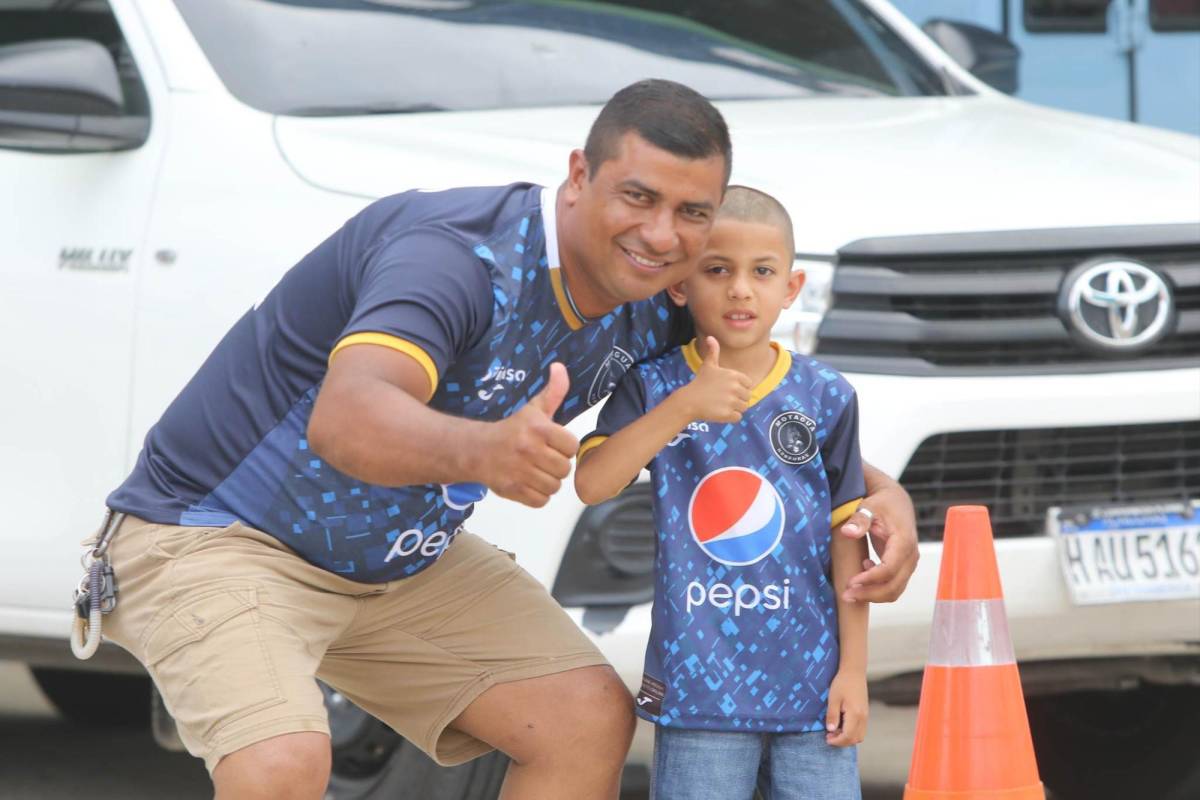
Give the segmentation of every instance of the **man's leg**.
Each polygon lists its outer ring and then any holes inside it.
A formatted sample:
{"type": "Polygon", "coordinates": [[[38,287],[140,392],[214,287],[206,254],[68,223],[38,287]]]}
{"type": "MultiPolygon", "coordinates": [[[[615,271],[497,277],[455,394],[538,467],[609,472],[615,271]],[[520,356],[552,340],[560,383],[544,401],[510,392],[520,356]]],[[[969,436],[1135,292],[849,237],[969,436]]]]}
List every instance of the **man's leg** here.
{"type": "Polygon", "coordinates": [[[348,625],[359,602],[349,592],[370,592],[373,587],[354,584],[307,564],[266,535],[238,525],[223,529],[154,525],[129,517],[115,536],[110,550],[121,593],[117,609],[105,620],[105,635],[140,659],[156,683],[189,752],[205,760],[220,798],[322,798],[328,778],[331,759],[324,699],[313,675],[329,641],[348,625]]]}
{"type": "Polygon", "coordinates": [[[330,774],[331,756],[329,736],[314,732],[301,732],[281,735],[247,746],[226,756],[219,761],[211,776],[215,787],[215,800],[320,800],[324,797],[330,774]]]}
{"type": "Polygon", "coordinates": [[[353,625],[331,644],[317,675],[369,714],[383,721],[442,765],[459,764],[498,748],[515,760],[505,787],[505,798],[595,800],[614,798],[620,770],[632,733],[632,699],[594,644],[558,605],[542,585],[494,546],[471,534],[461,533],[437,563],[408,579],[391,583],[385,593],[365,599],[353,625]]]}
{"type": "Polygon", "coordinates": [[[565,797],[586,800],[617,797],[621,772],[635,728],[631,697],[611,666],[596,666],[496,685],[485,691],[453,722],[451,726],[487,743],[509,755],[512,760],[500,800],[559,800],[565,797]]]}

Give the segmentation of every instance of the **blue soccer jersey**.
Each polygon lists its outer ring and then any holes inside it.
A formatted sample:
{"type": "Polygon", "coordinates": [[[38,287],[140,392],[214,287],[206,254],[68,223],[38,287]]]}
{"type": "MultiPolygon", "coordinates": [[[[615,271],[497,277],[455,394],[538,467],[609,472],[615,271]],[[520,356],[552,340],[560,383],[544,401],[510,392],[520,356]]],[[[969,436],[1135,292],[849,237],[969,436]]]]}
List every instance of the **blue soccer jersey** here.
{"type": "Polygon", "coordinates": [[[663,296],[619,307],[600,319],[586,320],[576,310],[561,276],[554,234],[554,192],[524,183],[503,187],[407,193],[375,201],[291,269],[265,299],[236,323],[148,434],[132,475],[108,498],[108,506],[159,523],[213,526],[242,522],[273,535],[311,563],[361,582],[381,582],[407,577],[431,565],[445,550],[486,490],[473,484],[390,487],[371,485],[339,472],[310,450],[305,432],[329,359],[348,344],[373,343],[408,353],[424,367],[435,389],[429,406],[447,413],[482,420],[504,419],[544,387],[550,363],[561,360],[568,369],[571,387],[555,418],[562,424],[606,396],[633,362],[665,351],[678,317],[663,296]]]}
{"type": "MultiPolygon", "coordinates": [[[[753,391],[751,405],[737,424],[694,421],[652,460],[650,466],[657,537],[655,592],[652,629],[636,711],[644,718],[662,725],[716,730],[786,732],[824,730],[828,689],[839,663],[835,593],[830,581],[831,529],[852,514],[865,491],[857,434],[857,405],[853,389],[838,373],[821,363],[777,348],[777,362],[769,374],[753,391]]],[[[603,409],[597,431],[584,440],[581,455],[652,408],[692,379],[702,363],[693,343],[630,370],[603,409]]]]}

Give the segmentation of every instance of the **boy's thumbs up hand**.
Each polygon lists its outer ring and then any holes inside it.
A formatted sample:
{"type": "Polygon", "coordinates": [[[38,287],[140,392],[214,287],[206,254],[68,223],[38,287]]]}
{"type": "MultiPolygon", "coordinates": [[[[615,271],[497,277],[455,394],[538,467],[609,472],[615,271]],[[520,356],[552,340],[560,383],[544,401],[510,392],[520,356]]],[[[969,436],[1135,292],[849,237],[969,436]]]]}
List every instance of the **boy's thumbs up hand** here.
{"type": "Polygon", "coordinates": [[[553,417],[569,390],[569,379],[564,365],[555,361],[551,366],[546,386],[517,412],[489,426],[487,447],[488,461],[482,482],[498,495],[534,507],[544,506],[570,471],[570,460],[578,450],[578,440],[562,426],[554,422],[553,417]]]}
{"type": "Polygon", "coordinates": [[[750,401],[752,387],[749,377],[736,370],[723,368],[719,364],[720,347],[716,339],[711,336],[706,338],[706,352],[695,379],[679,392],[686,392],[692,419],[731,423],[739,422],[750,401]]]}

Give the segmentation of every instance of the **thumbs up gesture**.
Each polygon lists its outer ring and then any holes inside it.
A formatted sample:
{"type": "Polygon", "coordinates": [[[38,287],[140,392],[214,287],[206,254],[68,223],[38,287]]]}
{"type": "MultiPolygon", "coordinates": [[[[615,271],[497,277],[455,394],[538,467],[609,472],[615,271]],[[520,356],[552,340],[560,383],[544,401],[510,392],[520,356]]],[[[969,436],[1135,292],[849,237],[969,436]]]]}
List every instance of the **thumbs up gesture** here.
{"type": "Polygon", "coordinates": [[[544,506],[570,471],[570,460],[578,450],[578,440],[562,426],[554,422],[553,417],[568,392],[569,380],[565,366],[555,361],[551,366],[546,386],[517,412],[491,426],[489,446],[486,450],[488,460],[483,483],[498,495],[534,507],[544,506]]]}
{"type": "Polygon", "coordinates": [[[687,393],[690,411],[694,419],[730,423],[739,422],[750,401],[752,386],[749,378],[739,371],[721,367],[719,363],[719,342],[710,335],[706,340],[707,353],[700,368],[691,383],[679,390],[687,393]]]}

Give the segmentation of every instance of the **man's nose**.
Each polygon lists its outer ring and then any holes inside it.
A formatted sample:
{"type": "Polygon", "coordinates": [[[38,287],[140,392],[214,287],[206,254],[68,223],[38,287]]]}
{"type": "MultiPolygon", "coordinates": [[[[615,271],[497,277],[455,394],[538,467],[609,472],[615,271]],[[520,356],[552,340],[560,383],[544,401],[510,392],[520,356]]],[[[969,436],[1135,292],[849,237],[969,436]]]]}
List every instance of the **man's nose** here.
{"type": "Polygon", "coordinates": [[[655,255],[664,255],[675,249],[679,240],[675,216],[670,209],[665,207],[655,210],[650,219],[645,222],[642,227],[642,235],[647,246],[653,250],[655,255]]]}

